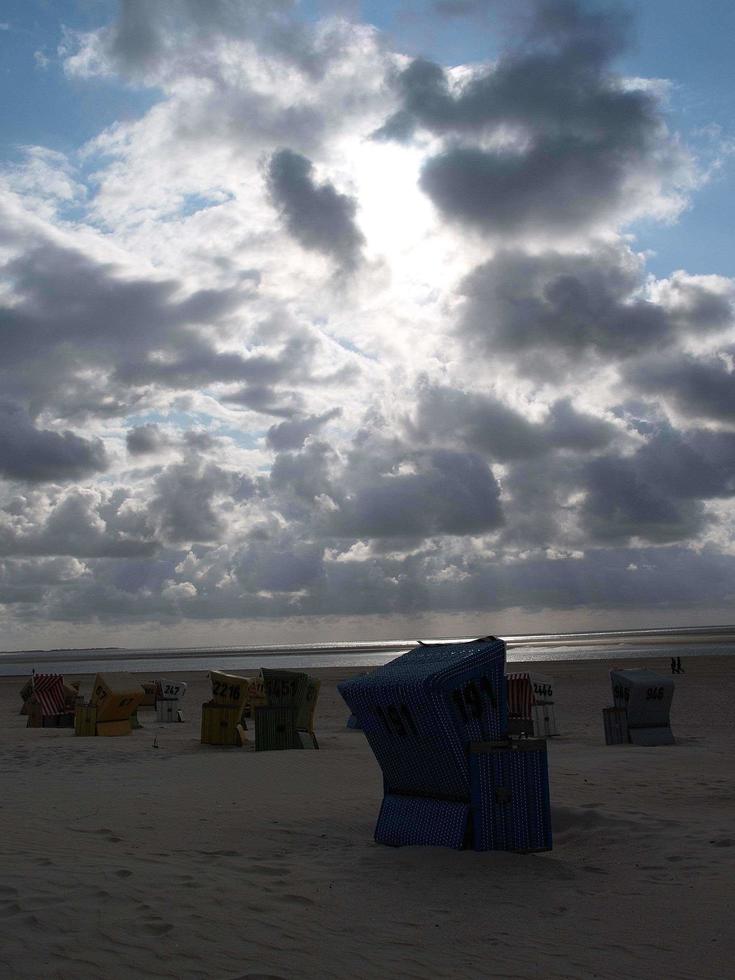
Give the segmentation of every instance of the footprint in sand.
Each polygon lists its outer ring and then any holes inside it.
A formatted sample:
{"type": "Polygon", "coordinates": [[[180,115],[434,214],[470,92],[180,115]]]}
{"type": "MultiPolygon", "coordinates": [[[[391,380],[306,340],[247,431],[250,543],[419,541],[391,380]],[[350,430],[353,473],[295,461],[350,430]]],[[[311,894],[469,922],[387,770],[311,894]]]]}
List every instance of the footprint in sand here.
{"type": "Polygon", "coordinates": [[[174,929],[173,925],[169,923],[161,923],[149,922],[144,925],[144,929],[149,933],[156,936],[162,936],[174,929]]]}
{"type": "Polygon", "coordinates": [[[232,978],[232,980],[288,980],[284,976],[278,975],[255,973],[250,973],[236,978],[232,978]]]}
{"type": "Polygon", "coordinates": [[[288,903],[308,906],[312,906],[316,904],[312,898],[295,894],[287,894],[280,896],[280,900],[288,903]]]}
{"type": "Polygon", "coordinates": [[[283,877],[287,874],[289,869],[265,865],[249,867],[249,873],[256,875],[260,875],[272,877],[283,877]]]}
{"type": "Polygon", "coordinates": [[[120,878],[128,878],[134,873],[128,869],[120,869],[115,872],[116,876],[120,878]]]}
{"type": "Polygon", "coordinates": [[[8,918],[19,914],[22,910],[20,904],[15,901],[5,903],[3,907],[0,910],[0,918],[8,918]]]}

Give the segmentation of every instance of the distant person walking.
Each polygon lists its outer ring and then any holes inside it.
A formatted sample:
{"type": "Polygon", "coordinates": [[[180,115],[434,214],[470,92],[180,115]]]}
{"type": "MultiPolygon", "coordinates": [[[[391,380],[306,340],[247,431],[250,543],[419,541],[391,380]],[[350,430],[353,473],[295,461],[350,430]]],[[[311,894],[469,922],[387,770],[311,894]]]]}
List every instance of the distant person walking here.
{"type": "Polygon", "coordinates": [[[677,674],[685,672],[681,662],[681,656],[675,658],[671,656],[671,670],[672,674],[677,674]]]}

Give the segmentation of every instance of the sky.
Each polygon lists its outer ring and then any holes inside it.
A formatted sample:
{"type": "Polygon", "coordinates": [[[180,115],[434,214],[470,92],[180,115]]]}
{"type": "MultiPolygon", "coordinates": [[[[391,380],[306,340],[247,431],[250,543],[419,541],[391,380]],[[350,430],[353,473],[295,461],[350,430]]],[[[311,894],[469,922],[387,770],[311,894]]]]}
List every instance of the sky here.
{"type": "Polygon", "coordinates": [[[728,1],[645,0],[629,7],[582,0],[413,0],[405,3],[235,0],[4,0],[0,7],[0,649],[109,645],[160,646],[362,639],[730,623],[735,595],[735,257],[735,111],[732,104],[735,7],[728,1]]]}

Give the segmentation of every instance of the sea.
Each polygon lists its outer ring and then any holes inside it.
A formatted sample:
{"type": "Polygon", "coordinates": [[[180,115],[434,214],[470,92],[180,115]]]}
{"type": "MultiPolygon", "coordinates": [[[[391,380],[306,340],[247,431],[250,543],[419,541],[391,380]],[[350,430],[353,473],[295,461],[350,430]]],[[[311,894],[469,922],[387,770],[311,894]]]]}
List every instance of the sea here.
{"type": "MultiPolygon", "coordinates": [[[[0,652],[0,676],[28,675],[31,670],[69,674],[120,671],[161,673],[179,671],[205,671],[218,668],[230,672],[247,672],[263,667],[302,669],[320,667],[372,667],[388,662],[421,642],[430,644],[462,642],[476,637],[423,637],[410,639],[316,643],[300,645],[277,645],[152,648],[80,648],[0,652]]],[[[681,657],[682,661],[691,657],[735,655],[735,625],[706,627],[606,631],[594,632],[505,635],[508,664],[562,661],[619,660],[670,657],[681,657]]]]}

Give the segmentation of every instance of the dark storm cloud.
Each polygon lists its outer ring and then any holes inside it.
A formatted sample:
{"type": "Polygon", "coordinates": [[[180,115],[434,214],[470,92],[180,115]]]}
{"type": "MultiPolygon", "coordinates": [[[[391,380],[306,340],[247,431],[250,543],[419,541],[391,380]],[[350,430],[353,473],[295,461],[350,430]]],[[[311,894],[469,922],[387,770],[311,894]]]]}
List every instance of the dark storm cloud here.
{"type": "Polygon", "coordinates": [[[531,421],[493,396],[464,392],[446,387],[423,387],[419,394],[415,424],[411,428],[414,437],[424,442],[449,441],[486,454],[500,462],[542,455],[556,449],[587,451],[601,448],[608,444],[616,433],[613,425],[591,415],[577,412],[568,399],[560,399],[552,405],[545,421],[537,423],[531,421]]]}
{"type": "Polygon", "coordinates": [[[680,410],[696,417],[731,423],[735,420],[735,373],[724,358],[706,357],[697,358],[684,354],[663,355],[659,354],[635,361],[625,368],[624,377],[626,381],[647,395],[660,395],[672,402],[680,410]]]}
{"type": "Polygon", "coordinates": [[[305,157],[288,149],[281,149],[272,155],[268,164],[267,180],[271,198],[292,236],[305,248],[329,255],[344,269],[353,270],[360,260],[364,238],[354,222],[357,206],[354,199],[337,191],[331,183],[315,184],[312,163],[305,157]]]}
{"type": "Polygon", "coordinates": [[[655,97],[645,91],[624,89],[610,71],[611,59],[622,50],[627,24],[620,12],[588,12],[570,0],[538,2],[524,39],[485,73],[473,75],[455,94],[442,67],[419,58],[404,70],[396,81],[402,106],[375,135],[379,138],[407,139],[419,127],[446,139],[443,150],[425,163],[420,183],[443,215],[497,234],[520,231],[578,231],[627,208],[636,192],[631,182],[641,174],[673,175],[679,165],[679,151],[665,134],[655,97]],[[487,139],[498,138],[496,147],[488,148],[487,139]]]}
{"type": "Polygon", "coordinates": [[[340,416],[342,412],[341,408],[336,408],[319,415],[313,415],[296,418],[272,425],[266,435],[266,440],[269,447],[277,451],[301,449],[308,437],[316,433],[331,420],[340,416]]]}
{"type": "Polygon", "coordinates": [[[534,256],[515,251],[500,252],[494,259],[474,269],[459,288],[466,300],[458,326],[460,335],[489,355],[513,355],[517,371],[537,377],[552,377],[566,366],[579,363],[580,357],[595,355],[605,358],[626,358],[672,340],[676,328],[663,306],[640,297],[641,271],[633,256],[616,248],[602,248],[586,254],[565,254],[549,251],[534,256]]]}
{"type": "Polygon", "coordinates": [[[358,486],[343,500],[339,509],[328,516],[327,527],[337,536],[377,538],[386,537],[423,537],[435,535],[456,535],[478,533],[496,528],[502,524],[503,517],[499,499],[499,487],[485,460],[477,454],[442,449],[407,455],[403,461],[414,472],[402,472],[398,466],[394,472],[386,472],[358,486]]]}
{"type": "Polygon", "coordinates": [[[61,433],[37,428],[22,407],[12,402],[0,401],[0,474],[11,479],[35,482],[78,479],[107,469],[108,461],[103,443],[98,439],[90,440],[82,438],[69,431],[61,433]]]}

